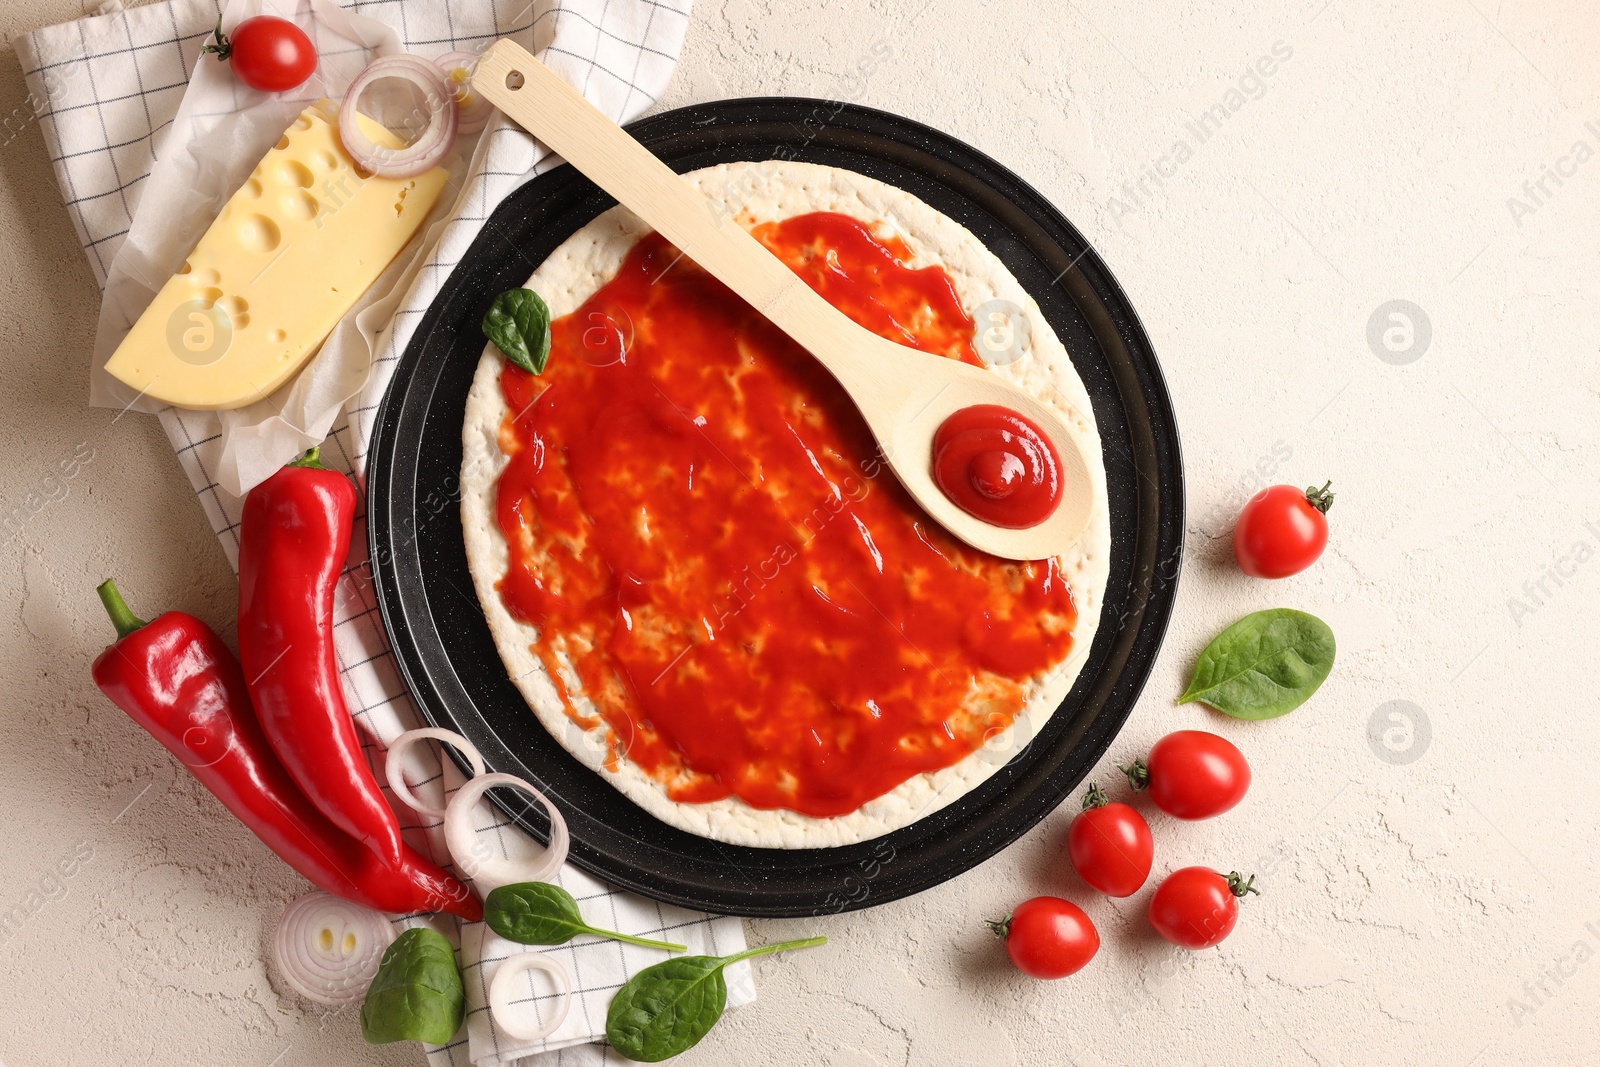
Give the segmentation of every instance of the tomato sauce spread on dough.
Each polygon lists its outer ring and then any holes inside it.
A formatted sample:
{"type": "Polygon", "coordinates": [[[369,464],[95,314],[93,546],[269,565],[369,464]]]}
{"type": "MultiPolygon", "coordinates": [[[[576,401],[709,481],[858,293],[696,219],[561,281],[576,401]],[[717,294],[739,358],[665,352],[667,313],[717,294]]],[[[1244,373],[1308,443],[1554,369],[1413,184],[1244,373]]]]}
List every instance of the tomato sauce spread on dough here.
{"type": "MultiPolygon", "coordinates": [[[[498,439],[509,461],[497,485],[497,519],[510,553],[499,591],[510,614],[538,628],[533,649],[554,680],[571,718],[586,730],[605,725],[611,768],[624,757],[663,784],[672,800],[691,803],[736,796],[752,806],[824,817],[849,813],[918,774],[954,765],[1011,723],[1033,681],[1068,655],[1078,613],[1054,561],[1012,563],[967,548],[930,521],[902,490],[849,398],[810,355],[655,233],[632,248],[618,274],[575,312],[554,322],[547,370],[537,377],[507,362],[500,381],[509,410],[498,439]]],[[[943,268],[912,269],[908,246],[840,214],[814,213],[755,227],[754,234],[818,292],[855,321],[894,341],[975,364],[972,324],[943,268]]]]}

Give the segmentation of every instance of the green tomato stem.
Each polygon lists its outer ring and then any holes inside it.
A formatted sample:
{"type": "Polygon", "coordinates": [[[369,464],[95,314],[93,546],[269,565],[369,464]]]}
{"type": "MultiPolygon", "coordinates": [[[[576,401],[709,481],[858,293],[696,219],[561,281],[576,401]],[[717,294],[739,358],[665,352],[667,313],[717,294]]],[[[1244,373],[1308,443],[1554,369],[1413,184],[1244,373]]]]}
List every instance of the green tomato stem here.
{"type": "Polygon", "coordinates": [[[687,951],[687,946],[680,944],[643,938],[586,926],[582,929],[591,935],[638,945],[676,952],[682,952],[687,951]]]}
{"type": "MultiPolygon", "coordinates": [[[[1143,759],[1136,759],[1129,767],[1118,767],[1127,777],[1130,787],[1135,791],[1141,791],[1148,787],[1149,781],[1149,770],[1143,759]]],[[[1184,703],[1181,699],[1178,703],[1184,703]]]]}
{"type": "Polygon", "coordinates": [[[1255,874],[1250,875],[1248,880],[1236,870],[1228,873],[1225,877],[1229,889],[1235,897],[1243,898],[1247,894],[1253,894],[1260,895],[1260,891],[1254,887],[1255,874]]]}
{"type": "Polygon", "coordinates": [[[1331,479],[1319,489],[1313,486],[1306,489],[1306,495],[1308,503],[1317,510],[1326,513],[1332,505],[1334,498],[1334,494],[1331,490],[1331,479]]]}
{"type": "Polygon", "coordinates": [[[214,54],[219,61],[225,61],[230,57],[233,49],[232,42],[222,29],[222,20],[219,16],[213,35],[213,43],[206,44],[201,51],[205,54],[214,54]]]}
{"type": "Polygon", "coordinates": [[[800,949],[818,946],[826,943],[827,939],[824,935],[810,938],[794,940],[755,947],[723,958],[722,963],[727,966],[745,959],[761,955],[796,949],[800,949]]]}

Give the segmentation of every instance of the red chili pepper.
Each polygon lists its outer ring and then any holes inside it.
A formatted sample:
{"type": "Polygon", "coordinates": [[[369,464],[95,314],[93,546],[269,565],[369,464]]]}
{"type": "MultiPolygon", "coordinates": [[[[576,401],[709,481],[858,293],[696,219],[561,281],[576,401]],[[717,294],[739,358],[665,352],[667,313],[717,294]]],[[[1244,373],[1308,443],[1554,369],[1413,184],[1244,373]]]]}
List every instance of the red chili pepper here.
{"type": "Polygon", "coordinates": [[[397,857],[402,847],[399,824],[374,778],[343,696],[333,637],[334,592],[349,546],[356,496],[349,478],[320,464],[316,448],[248,492],[241,517],[239,556],[239,655],[263,732],[292,778],[332,822],[388,859],[397,857]]]}
{"type": "Polygon", "coordinates": [[[147,624],[132,615],[111,581],[98,590],[120,638],[96,659],[91,672],[100,690],[163,745],[272,851],[314,884],[334,895],[383,912],[448,911],[473,921],[481,919],[481,905],[460,882],[407,846],[393,865],[333,825],[296,787],[271,750],[252,713],[241,669],[226,646],[202,621],[181,612],[167,612],[147,624]]]}

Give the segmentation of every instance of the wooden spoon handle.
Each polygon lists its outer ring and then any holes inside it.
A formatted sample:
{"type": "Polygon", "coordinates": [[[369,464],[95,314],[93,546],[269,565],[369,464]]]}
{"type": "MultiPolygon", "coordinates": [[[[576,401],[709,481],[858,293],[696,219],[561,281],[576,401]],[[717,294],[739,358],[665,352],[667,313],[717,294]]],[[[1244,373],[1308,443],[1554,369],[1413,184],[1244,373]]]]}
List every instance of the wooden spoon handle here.
{"type": "Polygon", "coordinates": [[[474,90],[547,145],[771,321],[818,357],[836,376],[850,371],[829,356],[850,339],[854,325],[837,312],[735,221],[731,212],[697,191],[536,58],[513,41],[502,39],[487,50],[478,62],[473,80],[474,90]]]}

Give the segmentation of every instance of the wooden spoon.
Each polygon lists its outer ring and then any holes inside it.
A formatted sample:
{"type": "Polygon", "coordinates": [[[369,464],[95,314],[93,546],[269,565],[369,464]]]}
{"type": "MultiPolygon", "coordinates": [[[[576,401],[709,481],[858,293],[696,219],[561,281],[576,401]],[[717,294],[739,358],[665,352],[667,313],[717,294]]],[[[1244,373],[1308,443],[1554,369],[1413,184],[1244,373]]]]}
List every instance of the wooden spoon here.
{"type": "Polygon", "coordinates": [[[860,326],[825,301],[715,203],[703,196],[518,44],[502,38],[478,60],[473,88],[621,203],[809,351],[834,375],[856,404],[879,443],[888,464],[917,503],[956,537],[983,551],[1011,560],[1041,559],[1061,554],[1075,543],[1087,525],[1094,498],[1088,468],[1075,439],[1058,413],[991,371],[896,344],[860,326]],[[1004,406],[1025,416],[1045,433],[1060,459],[1062,490],[1059,505],[1044,522],[1019,530],[992,525],[962,510],[945,496],[932,477],[932,442],[936,429],[956,410],[979,404],[1004,406]]]}

